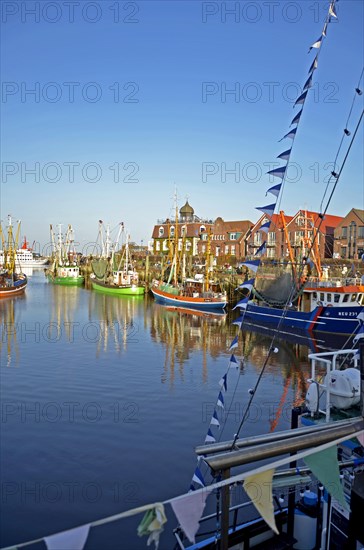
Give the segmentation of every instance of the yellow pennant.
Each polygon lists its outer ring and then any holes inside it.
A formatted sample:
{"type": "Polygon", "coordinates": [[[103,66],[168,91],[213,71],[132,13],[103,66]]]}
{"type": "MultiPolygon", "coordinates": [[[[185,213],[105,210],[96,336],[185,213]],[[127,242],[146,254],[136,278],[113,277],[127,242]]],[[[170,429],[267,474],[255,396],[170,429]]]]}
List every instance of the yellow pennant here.
{"type": "Polygon", "coordinates": [[[256,474],[246,478],[243,485],[244,489],[261,516],[273,531],[277,534],[279,534],[275,521],[272,490],[272,480],[275,469],[271,469],[258,474],[256,474]]]}

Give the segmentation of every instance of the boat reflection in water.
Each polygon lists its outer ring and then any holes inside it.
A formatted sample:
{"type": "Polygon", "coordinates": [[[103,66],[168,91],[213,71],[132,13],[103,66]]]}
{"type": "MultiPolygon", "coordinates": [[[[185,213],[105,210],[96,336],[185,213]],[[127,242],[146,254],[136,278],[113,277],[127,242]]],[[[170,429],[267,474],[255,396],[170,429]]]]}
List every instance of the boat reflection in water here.
{"type": "Polygon", "coordinates": [[[207,362],[209,357],[216,358],[226,353],[227,330],[221,330],[226,320],[226,314],[222,311],[210,311],[169,306],[153,303],[150,311],[151,336],[154,341],[165,348],[165,357],[161,382],[165,383],[168,378],[172,387],[175,379],[175,367],[177,362],[179,379],[184,380],[184,364],[191,359],[192,355],[197,351],[202,351],[202,382],[206,382],[208,377],[207,362]]]}
{"type": "Polygon", "coordinates": [[[24,301],[26,298],[25,294],[7,298],[0,300],[0,330],[1,334],[0,341],[0,362],[1,366],[12,367],[18,367],[19,351],[17,336],[17,321],[15,304],[19,301],[24,301]]]}
{"type": "Polygon", "coordinates": [[[118,352],[125,351],[128,344],[134,343],[138,343],[137,335],[140,317],[145,320],[145,311],[144,296],[140,295],[130,296],[115,296],[98,293],[91,291],[89,295],[88,317],[91,331],[91,323],[94,327],[95,333],[98,332],[97,342],[97,357],[102,351],[107,352],[111,346],[118,352]]]}

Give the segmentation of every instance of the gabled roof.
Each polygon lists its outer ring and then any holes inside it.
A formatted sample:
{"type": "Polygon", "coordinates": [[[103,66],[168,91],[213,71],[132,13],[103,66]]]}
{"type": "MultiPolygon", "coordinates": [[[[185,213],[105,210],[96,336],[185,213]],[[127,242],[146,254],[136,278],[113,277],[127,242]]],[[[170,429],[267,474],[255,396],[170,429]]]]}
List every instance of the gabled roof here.
{"type": "Polygon", "coordinates": [[[290,223],[295,221],[299,216],[307,216],[307,218],[312,219],[316,228],[320,225],[320,230],[322,233],[326,233],[327,229],[330,228],[334,229],[342,222],[344,218],[340,216],[335,216],[327,214],[324,215],[323,219],[321,218],[320,213],[317,212],[300,209],[293,217],[290,223]]]}
{"type": "Polygon", "coordinates": [[[214,234],[221,234],[231,232],[239,232],[245,234],[254,224],[249,220],[224,221],[219,217],[215,222],[214,227],[214,234]]]}
{"type": "MultiPolygon", "coordinates": [[[[265,219],[269,219],[271,222],[270,231],[273,231],[277,229],[282,229],[283,225],[282,226],[281,216],[278,214],[274,214],[270,217],[265,214],[263,214],[252,228],[252,233],[253,233],[259,230],[260,226],[263,225],[265,219]]],[[[286,226],[292,220],[292,216],[287,216],[285,213],[284,215],[286,226]]]]}
{"type": "Polygon", "coordinates": [[[363,223],[364,225],[364,210],[353,208],[352,208],[348,214],[342,219],[340,223],[337,227],[341,226],[346,223],[347,218],[349,217],[352,212],[356,217],[357,218],[359,223],[363,223]]]}

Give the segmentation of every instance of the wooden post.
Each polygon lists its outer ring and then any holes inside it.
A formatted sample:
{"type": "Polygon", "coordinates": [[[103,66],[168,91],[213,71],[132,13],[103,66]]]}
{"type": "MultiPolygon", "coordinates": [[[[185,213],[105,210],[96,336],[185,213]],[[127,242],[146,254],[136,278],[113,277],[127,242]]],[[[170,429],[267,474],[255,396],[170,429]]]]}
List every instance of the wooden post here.
{"type": "MultiPolygon", "coordinates": [[[[222,499],[221,504],[222,509],[221,518],[221,550],[228,550],[229,526],[229,518],[230,496],[230,485],[224,485],[221,490],[222,499]]],[[[230,476],[230,467],[222,471],[222,480],[228,479],[230,476]]]]}

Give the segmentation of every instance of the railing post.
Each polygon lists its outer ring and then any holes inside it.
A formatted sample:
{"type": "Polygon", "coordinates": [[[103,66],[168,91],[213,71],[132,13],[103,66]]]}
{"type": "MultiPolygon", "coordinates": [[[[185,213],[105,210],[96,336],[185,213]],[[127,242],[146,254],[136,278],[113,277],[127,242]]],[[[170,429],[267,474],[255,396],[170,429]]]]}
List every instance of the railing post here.
{"type": "MultiPolygon", "coordinates": [[[[221,518],[221,550],[228,550],[229,526],[229,518],[230,496],[230,485],[224,485],[221,490],[222,499],[221,504],[222,509],[221,518]]],[[[227,480],[230,476],[230,468],[222,470],[222,480],[227,480]]]]}

